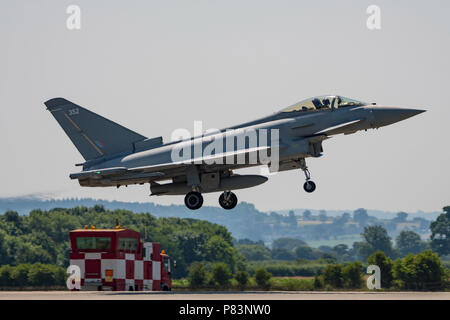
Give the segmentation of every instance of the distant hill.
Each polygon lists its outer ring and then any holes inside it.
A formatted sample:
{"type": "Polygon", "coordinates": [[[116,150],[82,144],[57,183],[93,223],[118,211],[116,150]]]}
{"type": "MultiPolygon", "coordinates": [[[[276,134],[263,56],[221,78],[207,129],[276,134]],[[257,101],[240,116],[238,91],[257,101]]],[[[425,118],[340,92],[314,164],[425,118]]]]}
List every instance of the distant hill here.
{"type": "MultiPolygon", "coordinates": [[[[425,219],[431,221],[435,220],[439,214],[443,213],[435,211],[431,212],[418,211],[416,212],[408,212],[408,221],[417,217],[425,219]]],[[[384,211],[380,210],[366,209],[368,214],[379,219],[391,219],[395,217],[398,211],[384,211]]],[[[353,210],[324,210],[326,213],[326,215],[332,217],[339,216],[346,212],[352,214],[353,210]]],[[[314,215],[320,214],[322,210],[310,209],[292,209],[296,215],[302,215],[305,210],[309,210],[314,215]]],[[[288,214],[290,210],[281,210],[276,213],[283,214],[288,214]]]]}
{"type": "Polygon", "coordinates": [[[47,200],[32,196],[20,197],[0,198],[0,213],[10,210],[16,211],[21,215],[25,215],[34,209],[49,210],[55,208],[72,208],[78,206],[92,207],[96,205],[102,205],[108,210],[123,209],[135,212],[148,212],[157,217],[170,217],[191,218],[205,220],[226,226],[233,234],[234,238],[250,238],[254,240],[258,240],[263,239],[251,229],[257,224],[242,223],[243,221],[250,222],[255,219],[262,221],[268,214],[258,211],[253,204],[242,202],[234,209],[230,211],[225,210],[219,207],[211,207],[205,206],[198,210],[194,211],[188,209],[183,205],[159,205],[149,202],[127,202],[99,200],[88,198],[77,199],[47,200]]]}
{"type": "MultiPolygon", "coordinates": [[[[20,197],[0,198],[0,212],[8,210],[13,210],[22,215],[27,214],[32,210],[37,209],[48,210],[54,208],[71,208],[77,206],[82,206],[91,207],[95,205],[102,205],[106,208],[111,210],[120,209],[130,210],[136,212],[150,212],[157,216],[176,216],[185,215],[193,212],[183,206],[179,205],[164,206],[155,204],[151,202],[124,202],[118,201],[98,200],[90,198],[51,199],[51,200],[42,199],[34,196],[27,196],[25,197],[20,197]]],[[[204,212],[206,207],[199,210],[204,212]]]]}
{"type": "MultiPolygon", "coordinates": [[[[193,217],[200,219],[207,219],[211,217],[204,214],[214,214],[227,213],[228,217],[230,212],[218,207],[203,207],[195,212],[188,209],[183,205],[158,205],[151,202],[126,202],[118,201],[98,200],[90,198],[73,198],[60,200],[56,199],[47,200],[34,196],[26,196],[24,197],[18,197],[0,198],[0,212],[11,210],[17,211],[20,215],[28,214],[31,210],[38,209],[46,210],[59,207],[62,208],[71,208],[77,206],[85,206],[90,207],[99,204],[110,210],[119,209],[125,209],[137,212],[150,212],[157,216],[193,217]]],[[[333,217],[341,215],[346,212],[352,213],[352,210],[329,210],[303,209],[281,210],[266,212],[259,211],[251,204],[242,201],[232,212],[238,212],[242,210],[248,210],[250,206],[254,210],[263,213],[275,212],[282,215],[288,215],[289,211],[293,211],[297,215],[302,215],[305,210],[309,210],[313,215],[317,215],[324,211],[327,216],[333,217]]],[[[366,209],[369,215],[381,219],[390,219],[394,218],[397,212],[366,209]]],[[[412,213],[408,213],[410,219],[417,217],[423,218],[430,221],[434,220],[442,212],[427,212],[419,211],[412,213]]]]}
{"type": "MultiPolygon", "coordinates": [[[[36,209],[47,210],[55,208],[72,208],[78,206],[92,207],[96,205],[101,205],[110,210],[123,209],[135,212],[148,212],[157,217],[174,217],[199,219],[223,225],[232,233],[233,237],[240,239],[248,238],[254,241],[261,240],[269,244],[275,239],[282,237],[289,237],[301,239],[307,241],[326,239],[339,235],[331,222],[344,212],[353,213],[349,210],[310,210],[315,217],[326,212],[329,227],[321,226],[301,226],[300,218],[306,209],[293,209],[294,215],[290,214],[289,210],[264,212],[257,210],[253,204],[242,202],[233,210],[228,211],[218,207],[210,207],[206,206],[193,212],[182,205],[158,205],[151,202],[127,202],[99,200],[88,198],[77,199],[47,200],[34,196],[22,197],[0,198],[0,213],[10,210],[16,211],[22,215],[27,215],[31,211],[36,209]]],[[[388,223],[388,220],[395,218],[397,213],[372,210],[367,210],[368,214],[374,217],[371,221],[378,224],[388,223]]],[[[431,221],[436,218],[439,212],[419,213],[409,213],[408,220],[418,217],[431,221]]],[[[353,235],[361,233],[361,227],[351,229],[353,235]]],[[[393,237],[396,232],[396,225],[392,225],[393,237]]],[[[350,230],[345,231],[339,231],[341,235],[347,234],[350,230]]]]}

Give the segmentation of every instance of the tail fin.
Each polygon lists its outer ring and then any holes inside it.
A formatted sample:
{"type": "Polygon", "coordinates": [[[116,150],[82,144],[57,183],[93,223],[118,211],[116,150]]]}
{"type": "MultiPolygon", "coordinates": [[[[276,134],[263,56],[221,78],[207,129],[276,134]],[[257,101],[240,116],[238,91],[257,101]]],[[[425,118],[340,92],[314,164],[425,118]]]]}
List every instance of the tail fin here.
{"type": "Polygon", "coordinates": [[[134,148],[133,143],[147,138],[101,116],[94,113],[63,98],[55,98],[45,102],[46,107],[52,114],[76,147],[86,161],[114,154],[126,152],[132,152],[134,148]]]}

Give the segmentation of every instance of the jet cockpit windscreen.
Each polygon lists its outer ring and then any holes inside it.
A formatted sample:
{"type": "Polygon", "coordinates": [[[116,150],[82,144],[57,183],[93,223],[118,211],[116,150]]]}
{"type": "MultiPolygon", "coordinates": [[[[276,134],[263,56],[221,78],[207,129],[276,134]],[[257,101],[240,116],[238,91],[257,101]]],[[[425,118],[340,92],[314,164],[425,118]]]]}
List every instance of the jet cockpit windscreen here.
{"type": "Polygon", "coordinates": [[[343,107],[367,105],[367,103],[344,97],[340,96],[332,95],[327,95],[323,96],[319,96],[307,99],[299,102],[286,108],[281,110],[281,112],[287,112],[310,111],[326,109],[334,109],[343,107]]]}

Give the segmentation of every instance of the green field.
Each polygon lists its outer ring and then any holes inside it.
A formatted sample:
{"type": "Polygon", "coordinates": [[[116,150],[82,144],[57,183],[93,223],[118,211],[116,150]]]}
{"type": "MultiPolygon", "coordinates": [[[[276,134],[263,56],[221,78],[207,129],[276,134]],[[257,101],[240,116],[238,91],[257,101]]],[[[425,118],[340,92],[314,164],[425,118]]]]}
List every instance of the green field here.
{"type": "MultiPolygon", "coordinates": [[[[310,291],[314,290],[314,277],[273,277],[270,281],[270,290],[293,291],[310,291]]],[[[189,288],[189,284],[188,279],[184,278],[182,279],[173,280],[172,287],[174,291],[180,291],[187,290],[192,291],[192,288],[189,288]]],[[[243,290],[239,286],[237,282],[233,279],[229,287],[225,288],[210,287],[206,286],[197,290],[221,290],[219,291],[227,290],[234,291],[243,290]]],[[[254,278],[250,278],[249,283],[245,286],[245,290],[264,290],[257,286],[254,278]]]]}

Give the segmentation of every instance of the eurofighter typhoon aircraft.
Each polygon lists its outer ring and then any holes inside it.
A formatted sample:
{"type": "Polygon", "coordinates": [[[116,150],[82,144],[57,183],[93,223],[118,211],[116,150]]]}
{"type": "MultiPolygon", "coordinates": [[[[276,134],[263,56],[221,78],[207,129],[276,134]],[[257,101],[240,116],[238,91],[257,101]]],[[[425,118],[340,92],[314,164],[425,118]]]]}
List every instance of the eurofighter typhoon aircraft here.
{"type": "Polygon", "coordinates": [[[199,209],[203,203],[202,193],[221,192],[218,203],[225,209],[233,209],[238,202],[233,190],[254,187],[269,180],[265,175],[241,175],[233,173],[233,170],[247,167],[266,165],[271,172],[301,169],[305,173],[306,181],[303,186],[306,192],[312,192],[316,189],[304,160],[309,157],[320,157],[323,151],[322,142],[334,135],[354,133],[358,131],[386,126],[426,111],[370,104],[335,95],[310,98],[283,109],[269,116],[229,128],[190,136],[182,133],[179,140],[164,144],[162,137],[148,138],[94,113],[63,98],[54,98],[44,103],[86,161],[77,165],[82,167],[83,171],[70,174],[70,179],[78,179],[80,185],[91,187],[124,186],[149,183],[151,195],[185,195],[185,204],[190,209],[199,209]]]}

